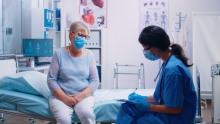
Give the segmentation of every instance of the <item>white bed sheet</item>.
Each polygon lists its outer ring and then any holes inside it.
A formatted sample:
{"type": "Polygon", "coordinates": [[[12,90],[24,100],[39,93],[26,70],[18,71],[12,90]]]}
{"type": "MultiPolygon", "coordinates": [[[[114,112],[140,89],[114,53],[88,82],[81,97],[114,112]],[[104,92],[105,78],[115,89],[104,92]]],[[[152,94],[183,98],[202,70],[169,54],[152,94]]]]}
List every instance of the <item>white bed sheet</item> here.
{"type": "MultiPolygon", "coordinates": [[[[133,92],[134,92],[135,89],[116,89],[118,90],[112,89],[105,89],[107,90],[101,89],[103,90],[99,90],[99,91],[94,93],[95,104],[96,103],[97,103],[101,101],[111,100],[116,99],[128,99],[128,95],[133,92]]],[[[136,93],[142,95],[146,96],[153,95],[153,94],[155,90],[156,89],[137,89],[136,93]]]]}

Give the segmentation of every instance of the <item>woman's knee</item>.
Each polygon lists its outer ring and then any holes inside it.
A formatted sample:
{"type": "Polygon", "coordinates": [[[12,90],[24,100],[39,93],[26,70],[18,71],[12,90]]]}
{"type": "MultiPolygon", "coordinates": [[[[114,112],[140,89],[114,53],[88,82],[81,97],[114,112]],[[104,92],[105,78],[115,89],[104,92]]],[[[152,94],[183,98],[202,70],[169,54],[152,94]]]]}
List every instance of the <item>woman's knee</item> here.
{"type": "Polygon", "coordinates": [[[82,118],[81,119],[83,118],[90,119],[95,119],[96,117],[93,110],[92,111],[90,110],[91,111],[87,110],[83,110],[85,111],[81,111],[79,115],[82,115],[78,118],[82,118]]]}

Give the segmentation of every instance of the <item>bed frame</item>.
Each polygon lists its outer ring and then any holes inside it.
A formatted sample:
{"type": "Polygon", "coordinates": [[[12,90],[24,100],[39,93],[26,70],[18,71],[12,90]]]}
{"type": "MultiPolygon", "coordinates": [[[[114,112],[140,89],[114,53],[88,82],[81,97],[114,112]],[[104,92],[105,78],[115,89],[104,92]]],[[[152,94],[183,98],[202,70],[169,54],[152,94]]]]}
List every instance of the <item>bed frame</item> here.
{"type": "MultiPolygon", "coordinates": [[[[30,124],[34,124],[35,123],[34,119],[37,119],[49,121],[51,122],[48,124],[56,124],[56,120],[54,119],[52,119],[44,117],[37,116],[23,113],[17,111],[2,109],[0,109],[0,123],[4,123],[4,118],[3,113],[6,114],[21,116],[29,118],[30,124]]],[[[0,56],[0,60],[4,60],[13,59],[15,60],[16,68],[16,73],[20,72],[19,71],[18,61],[18,57],[23,57],[23,55],[7,54],[1,54],[0,56]]]]}
{"type": "Polygon", "coordinates": [[[34,122],[34,119],[38,119],[48,121],[49,121],[51,122],[47,124],[56,124],[56,120],[54,119],[52,119],[44,117],[37,116],[23,113],[17,111],[2,109],[0,109],[0,112],[2,117],[0,119],[1,123],[4,123],[3,114],[3,113],[6,114],[14,115],[21,116],[29,118],[30,123],[33,124],[34,124],[35,120],[34,122]]]}

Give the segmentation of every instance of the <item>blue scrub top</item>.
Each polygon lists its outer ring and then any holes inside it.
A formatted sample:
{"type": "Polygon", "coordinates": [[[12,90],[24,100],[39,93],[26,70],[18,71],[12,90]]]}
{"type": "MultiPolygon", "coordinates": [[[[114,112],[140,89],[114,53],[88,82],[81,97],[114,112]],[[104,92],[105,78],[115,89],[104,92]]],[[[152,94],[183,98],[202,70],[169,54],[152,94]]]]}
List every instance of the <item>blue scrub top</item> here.
{"type": "Polygon", "coordinates": [[[154,96],[155,100],[158,102],[160,95],[160,85],[162,77],[163,74],[163,85],[161,85],[162,91],[161,89],[162,94],[163,104],[168,107],[173,107],[182,108],[182,110],[180,114],[176,115],[172,114],[168,114],[154,113],[158,118],[162,117],[163,123],[165,120],[170,124],[177,124],[175,123],[182,124],[193,124],[195,123],[196,105],[196,93],[191,74],[188,68],[184,64],[181,60],[179,60],[176,56],[172,55],[169,60],[170,61],[166,61],[167,65],[166,66],[162,71],[153,96],[154,96]]]}

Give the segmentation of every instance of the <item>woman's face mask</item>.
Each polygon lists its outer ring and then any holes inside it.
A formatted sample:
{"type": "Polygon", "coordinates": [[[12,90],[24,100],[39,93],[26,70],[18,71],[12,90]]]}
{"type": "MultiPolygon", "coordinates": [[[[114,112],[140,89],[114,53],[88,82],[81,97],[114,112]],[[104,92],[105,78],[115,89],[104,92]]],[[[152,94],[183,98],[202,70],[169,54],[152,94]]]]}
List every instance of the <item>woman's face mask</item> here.
{"type": "Polygon", "coordinates": [[[143,48],[143,52],[145,56],[145,58],[147,58],[149,60],[154,61],[159,59],[158,54],[157,56],[158,50],[156,54],[157,55],[153,55],[153,54],[150,50],[151,46],[148,50],[144,50],[143,48]]]}
{"type": "Polygon", "coordinates": [[[85,45],[87,41],[90,37],[89,36],[82,33],[77,33],[78,35],[77,37],[73,31],[72,34],[73,35],[75,36],[75,40],[73,41],[71,40],[76,48],[78,49],[82,49],[85,45]]]}
{"type": "Polygon", "coordinates": [[[75,41],[73,41],[74,45],[77,49],[82,49],[86,43],[86,39],[83,37],[75,36],[75,41]]]}

